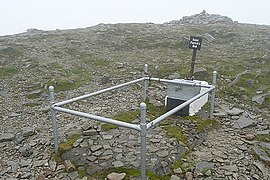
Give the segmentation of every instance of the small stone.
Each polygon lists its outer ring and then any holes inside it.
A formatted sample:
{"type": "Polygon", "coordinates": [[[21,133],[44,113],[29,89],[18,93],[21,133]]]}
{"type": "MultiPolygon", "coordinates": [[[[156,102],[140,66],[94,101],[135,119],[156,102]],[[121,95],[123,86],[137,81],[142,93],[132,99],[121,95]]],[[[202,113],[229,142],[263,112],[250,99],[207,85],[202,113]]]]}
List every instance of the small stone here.
{"type": "Polygon", "coordinates": [[[88,142],[86,141],[82,141],[84,142],[80,143],[80,147],[84,148],[88,147],[88,142]]]}
{"type": "Polygon", "coordinates": [[[8,116],[11,118],[17,117],[21,115],[15,112],[13,112],[8,116]]]}
{"type": "Polygon", "coordinates": [[[176,174],[182,174],[183,172],[181,168],[176,168],[178,169],[174,169],[173,172],[176,174]]]}
{"type": "Polygon", "coordinates": [[[226,111],[228,115],[235,116],[236,116],[241,114],[245,111],[237,108],[232,108],[234,109],[226,110],[226,111]]]}
{"type": "Polygon", "coordinates": [[[270,129],[267,130],[259,131],[258,130],[256,134],[259,135],[266,135],[270,134],[270,129]]]}
{"type": "Polygon", "coordinates": [[[106,150],[111,149],[111,146],[106,144],[107,145],[103,145],[103,149],[106,150]]]}
{"type": "Polygon", "coordinates": [[[158,157],[159,157],[163,158],[168,156],[169,152],[167,151],[160,151],[156,153],[158,157]]]}
{"type": "Polygon", "coordinates": [[[83,131],[83,135],[87,136],[91,136],[99,134],[98,133],[95,129],[91,129],[89,130],[83,131]]]}
{"type": "Polygon", "coordinates": [[[253,96],[252,101],[255,102],[260,105],[264,104],[265,100],[266,94],[261,94],[253,96]]]}
{"type": "Polygon", "coordinates": [[[20,130],[22,130],[22,133],[23,137],[27,137],[31,136],[35,134],[35,128],[29,127],[24,127],[20,130]]]}
{"type": "Polygon", "coordinates": [[[263,150],[256,147],[254,147],[253,150],[256,155],[264,162],[268,165],[270,166],[270,159],[267,153],[263,150]]]}
{"type": "Polygon", "coordinates": [[[247,134],[246,136],[245,134],[245,139],[249,141],[251,141],[255,139],[255,135],[253,134],[247,134]]]}
{"type": "Polygon", "coordinates": [[[92,154],[95,156],[99,157],[102,153],[102,151],[96,151],[92,154]]]}
{"type": "Polygon", "coordinates": [[[122,153],[123,150],[120,148],[116,148],[112,150],[117,153],[122,153]]]}
{"type": "Polygon", "coordinates": [[[39,161],[35,161],[34,160],[33,167],[38,167],[43,166],[48,163],[48,160],[37,160],[39,161]]]}
{"type": "Polygon", "coordinates": [[[105,155],[107,156],[102,156],[98,159],[103,160],[108,160],[113,158],[113,156],[111,155],[105,155]]]}
{"type": "Polygon", "coordinates": [[[71,172],[76,170],[76,168],[74,164],[69,160],[65,160],[64,162],[65,166],[67,172],[71,172]]]}
{"type": "Polygon", "coordinates": [[[212,170],[208,170],[204,173],[206,176],[210,176],[212,172],[210,171],[212,170]]]}
{"type": "Polygon", "coordinates": [[[117,168],[118,167],[123,167],[124,165],[124,163],[120,161],[114,161],[116,162],[112,162],[113,166],[117,168]]]}
{"type": "Polygon", "coordinates": [[[112,155],[113,153],[113,151],[111,150],[105,150],[102,155],[105,155],[103,156],[108,155],[112,155]]]}
{"type": "Polygon", "coordinates": [[[5,133],[1,135],[0,136],[0,143],[5,142],[6,142],[14,140],[15,136],[14,134],[10,133],[5,133]]]}
{"type": "Polygon", "coordinates": [[[221,166],[220,169],[225,170],[229,172],[237,172],[238,171],[238,167],[235,165],[228,165],[226,166],[221,166]]]}
{"type": "Polygon", "coordinates": [[[195,78],[202,80],[207,80],[209,75],[207,69],[201,67],[199,68],[195,68],[194,70],[194,74],[195,78]]]}
{"type": "Polygon", "coordinates": [[[87,160],[91,161],[92,162],[93,162],[98,158],[95,156],[91,156],[87,157],[87,160]]]}
{"type": "Polygon", "coordinates": [[[29,166],[32,161],[32,159],[26,159],[28,160],[21,159],[20,163],[20,167],[25,167],[29,166]]]}
{"type": "Polygon", "coordinates": [[[186,176],[185,174],[186,178],[186,180],[193,180],[193,176],[192,172],[186,172],[186,176]]]}
{"type": "Polygon", "coordinates": [[[15,137],[15,142],[17,145],[21,143],[25,138],[25,136],[24,138],[21,132],[18,132],[15,137]]]}
{"type": "Polygon", "coordinates": [[[170,180],[180,180],[180,177],[176,176],[177,175],[172,175],[170,178],[170,180]]]}
{"type": "Polygon", "coordinates": [[[57,163],[55,161],[51,160],[49,162],[49,166],[52,171],[55,171],[57,166],[57,163]]]}
{"type": "Polygon", "coordinates": [[[41,112],[46,113],[50,111],[50,106],[44,106],[46,107],[42,107],[38,110],[41,112]]]}
{"type": "Polygon", "coordinates": [[[30,173],[26,173],[24,174],[19,178],[24,179],[28,179],[33,175],[30,173]]]}
{"type": "Polygon", "coordinates": [[[217,156],[216,161],[220,163],[224,163],[225,162],[222,158],[218,157],[217,156]]]}
{"type": "Polygon", "coordinates": [[[120,153],[121,154],[117,154],[115,158],[117,160],[121,160],[123,157],[124,156],[120,153]]]}
{"type": "Polygon", "coordinates": [[[104,76],[101,78],[100,83],[101,85],[109,83],[111,81],[109,77],[105,75],[106,76],[104,76]]]}
{"type": "Polygon", "coordinates": [[[251,177],[253,177],[253,179],[257,180],[261,179],[259,175],[255,174],[251,177]]]}
{"type": "Polygon", "coordinates": [[[227,117],[227,113],[225,112],[217,112],[213,113],[213,116],[222,118],[226,118],[227,117]]]}
{"type": "Polygon", "coordinates": [[[160,139],[159,139],[153,138],[155,139],[151,139],[149,140],[153,143],[159,143],[160,141],[160,139]]]}
{"type": "Polygon", "coordinates": [[[243,145],[238,146],[239,149],[243,151],[246,151],[248,149],[247,146],[243,145]]]}
{"type": "Polygon", "coordinates": [[[106,140],[110,140],[114,137],[111,135],[103,135],[103,139],[106,140]]]}
{"type": "Polygon", "coordinates": [[[234,125],[234,128],[238,129],[242,129],[250,126],[253,125],[253,120],[244,116],[242,116],[239,118],[240,119],[236,121],[234,125]]]}
{"type": "Polygon", "coordinates": [[[102,146],[100,145],[92,145],[90,148],[92,152],[98,151],[98,150],[102,149],[102,146]]]}
{"type": "Polygon", "coordinates": [[[25,144],[21,149],[20,152],[21,150],[21,155],[24,157],[28,157],[32,155],[33,153],[33,149],[29,144],[25,144]]]}
{"type": "Polygon", "coordinates": [[[65,170],[65,166],[62,164],[61,164],[57,166],[56,170],[57,172],[61,172],[65,170]]]}
{"type": "Polygon", "coordinates": [[[125,178],[126,174],[127,173],[117,173],[113,172],[109,174],[108,173],[107,178],[109,180],[121,180],[125,178]]]}
{"type": "Polygon", "coordinates": [[[263,142],[262,141],[259,145],[263,148],[268,150],[269,152],[270,150],[270,143],[263,142]]]}
{"type": "Polygon", "coordinates": [[[214,168],[214,163],[209,163],[211,162],[202,161],[204,162],[200,162],[196,164],[196,166],[195,171],[201,173],[203,173],[207,171],[208,170],[210,170],[214,168]]]}
{"type": "Polygon", "coordinates": [[[77,171],[73,171],[73,172],[68,173],[68,177],[72,180],[76,180],[79,176],[78,172],[77,171]]]}
{"type": "Polygon", "coordinates": [[[45,176],[43,175],[38,175],[35,180],[46,180],[45,176]]]}

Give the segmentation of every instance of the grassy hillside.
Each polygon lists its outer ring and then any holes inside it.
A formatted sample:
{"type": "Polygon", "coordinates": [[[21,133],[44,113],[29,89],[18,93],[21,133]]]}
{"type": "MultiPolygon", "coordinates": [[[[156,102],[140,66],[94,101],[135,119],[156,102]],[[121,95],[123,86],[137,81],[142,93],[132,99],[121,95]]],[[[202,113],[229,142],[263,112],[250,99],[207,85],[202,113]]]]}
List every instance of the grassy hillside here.
{"type": "MultiPolygon", "coordinates": [[[[256,94],[256,90],[262,88],[266,94],[270,87],[269,79],[270,75],[270,26],[265,26],[235,23],[227,24],[216,24],[196,25],[167,23],[165,24],[102,24],[84,29],[49,31],[40,31],[9,36],[0,37],[0,67],[1,83],[8,87],[13,88],[19,83],[24,86],[35,84],[44,88],[51,84],[58,84],[58,91],[71,90],[77,88],[90,81],[94,81],[104,74],[113,78],[130,80],[139,76],[145,63],[149,64],[149,70],[152,76],[165,77],[175,72],[179,73],[181,78],[185,78],[189,71],[192,52],[188,47],[189,35],[200,35],[204,37],[202,48],[197,54],[196,67],[202,67],[208,70],[210,76],[207,80],[211,81],[211,74],[214,69],[218,69],[218,79],[219,91],[218,96],[234,101],[252,104],[252,97],[256,94]],[[248,74],[243,75],[235,85],[228,86],[236,77],[236,76],[246,70],[251,70],[248,74]],[[210,33],[214,40],[207,38],[210,33]]],[[[263,107],[270,102],[268,97],[263,107]]]]}

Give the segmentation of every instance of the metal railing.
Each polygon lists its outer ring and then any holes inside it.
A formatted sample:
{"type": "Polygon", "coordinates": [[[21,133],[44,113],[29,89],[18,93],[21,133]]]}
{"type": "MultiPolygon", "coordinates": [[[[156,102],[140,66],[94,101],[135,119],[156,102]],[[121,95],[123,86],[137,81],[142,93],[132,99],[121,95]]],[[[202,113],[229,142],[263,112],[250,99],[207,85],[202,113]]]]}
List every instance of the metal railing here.
{"type": "Polygon", "coordinates": [[[217,72],[214,70],[213,75],[212,85],[201,85],[197,83],[180,82],[169,80],[149,77],[147,72],[148,67],[147,64],[144,67],[144,77],[128,82],[108,88],[101,90],[88,94],[67,100],[61,102],[55,103],[54,87],[52,86],[49,87],[51,110],[52,126],[53,130],[54,142],[54,149],[56,154],[59,146],[56,117],[56,111],[62,112],[98,121],[112,124],[132,129],[140,132],[141,140],[141,179],[144,180],[146,179],[146,135],[148,130],[152,127],[157,125],[168,117],[172,115],[191,103],[208,93],[212,92],[211,100],[210,119],[214,118],[213,117],[215,98],[216,80],[217,72]],[[135,124],[124,122],[117,120],[100,116],[95,115],[73,110],[61,107],[61,106],[77,101],[91,97],[109,91],[123,87],[129,85],[137,83],[144,82],[144,101],[145,101],[147,97],[148,83],[150,81],[157,81],[167,83],[173,83],[189,85],[203,87],[208,89],[204,92],[197,95],[167,112],[159,117],[148,123],[146,121],[146,110],[147,108],[145,103],[143,102],[140,104],[140,109],[141,113],[140,118],[140,124],[135,124]]]}

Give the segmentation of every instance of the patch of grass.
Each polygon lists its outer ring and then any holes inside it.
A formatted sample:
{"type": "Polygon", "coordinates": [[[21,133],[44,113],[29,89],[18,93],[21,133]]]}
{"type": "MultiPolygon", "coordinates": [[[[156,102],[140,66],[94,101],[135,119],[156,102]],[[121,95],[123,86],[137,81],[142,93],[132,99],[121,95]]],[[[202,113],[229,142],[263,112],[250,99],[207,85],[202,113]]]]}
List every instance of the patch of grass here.
{"type": "Polygon", "coordinates": [[[88,164],[84,164],[83,169],[79,169],[78,172],[80,178],[87,177],[88,176],[87,169],[86,171],[88,164]]]}
{"type": "Polygon", "coordinates": [[[188,138],[183,131],[183,129],[181,127],[177,126],[173,125],[175,126],[166,126],[165,129],[168,137],[175,138],[179,141],[183,142],[184,144],[188,146],[188,138]]]}
{"type": "Polygon", "coordinates": [[[12,65],[8,65],[6,66],[0,67],[0,75],[3,76],[11,76],[17,73],[17,69],[13,66],[12,65]]]}
{"type": "MultiPolygon", "coordinates": [[[[149,102],[149,98],[147,98],[145,102],[147,107],[147,116],[152,120],[158,117],[166,112],[166,108],[165,106],[159,107],[157,107],[149,102]]],[[[140,118],[140,110],[131,110],[129,111],[120,113],[113,117],[111,118],[124,122],[130,122],[136,119],[136,118],[140,118]]],[[[104,124],[103,123],[102,128],[104,131],[108,131],[108,130],[117,128],[117,126],[112,124],[104,124]]]]}
{"type": "Polygon", "coordinates": [[[257,141],[270,143],[270,134],[265,134],[267,135],[257,135],[255,139],[257,140],[257,141]]]}
{"type": "MultiPolygon", "coordinates": [[[[213,120],[209,119],[205,119],[200,117],[196,115],[192,116],[190,116],[184,117],[184,119],[192,121],[194,124],[195,122],[196,127],[199,132],[201,132],[212,129],[217,128],[221,125],[220,124],[218,120],[212,119],[213,120]]],[[[183,120],[183,117],[182,118],[183,120]]]]}
{"type": "Polygon", "coordinates": [[[117,115],[112,118],[118,120],[125,122],[130,122],[136,119],[137,118],[139,118],[140,112],[137,110],[129,110],[131,111],[124,112],[117,115]]]}
{"type": "Polygon", "coordinates": [[[175,162],[172,166],[172,169],[182,168],[180,169],[184,172],[188,172],[192,167],[192,164],[188,162],[187,163],[188,155],[190,152],[191,151],[189,151],[185,153],[180,156],[179,160],[175,162]]]}
{"type": "Polygon", "coordinates": [[[61,80],[56,81],[57,83],[55,87],[55,91],[57,92],[71,90],[76,88],[78,87],[77,83],[78,84],[76,81],[72,80],[65,79],[61,79],[61,80]]]}
{"type": "Polygon", "coordinates": [[[219,127],[220,125],[219,121],[218,121],[214,119],[210,120],[212,119],[200,119],[202,120],[198,120],[197,123],[197,127],[198,131],[202,132],[207,130],[219,127]]]}
{"type": "Polygon", "coordinates": [[[112,124],[108,124],[110,123],[106,124],[102,124],[101,128],[102,128],[103,131],[108,131],[112,129],[115,129],[119,126],[112,124]]]}
{"type": "Polygon", "coordinates": [[[73,146],[73,145],[76,141],[77,140],[81,137],[80,136],[79,134],[72,134],[69,139],[66,139],[68,140],[59,144],[58,152],[55,155],[55,152],[52,156],[54,160],[58,163],[61,163],[62,161],[62,157],[61,157],[64,151],[70,150],[73,146]]]}
{"type": "Polygon", "coordinates": [[[83,63],[88,66],[89,64],[92,67],[103,67],[108,65],[109,63],[110,62],[104,59],[97,58],[95,55],[87,53],[82,53],[79,55],[79,59],[82,60],[83,63]]]}
{"type": "Polygon", "coordinates": [[[66,151],[71,149],[73,145],[76,141],[77,140],[81,137],[80,136],[79,134],[73,134],[73,136],[72,134],[68,140],[64,142],[59,144],[59,149],[63,151],[66,151]]]}
{"type": "Polygon", "coordinates": [[[149,102],[149,98],[147,98],[145,102],[146,103],[147,111],[147,115],[150,119],[151,120],[152,120],[160,116],[166,112],[166,108],[167,107],[163,106],[158,107],[153,104],[149,102]]]}
{"type": "Polygon", "coordinates": [[[0,55],[2,55],[7,58],[15,58],[21,55],[22,53],[22,52],[19,48],[13,47],[8,47],[0,50],[0,55]]]}
{"type": "Polygon", "coordinates": [[[153,76],[163,78],[172,74],[175,72],[178,72],[180,68],[180,67],[175,65],[175,64],[168,63],[166,64],[167,63],[163,64],[157,68],[158,69],[152,71],[153,76]]]}
{"type": "Polygon", "coordinates": [[[54,152],[51,156],[55,162],[60,163],[62,162],[62,156],[61,158],[63,151],[57,150],[59,151],[55,154],[54,152]]]}
{"type": "MultiPolygon", "coordinates": [[[[114,119],[124,122],[130,122],[134,120],[139,117],[140,113],[138,110],[131,110],[129,111],[120,113],[117,115],[111,118],[114,119]]],[[[103,124],[102,126],[102,130],[107,131],[108,131],[112,129],[115,129],[119,126],[112,124],[103,124]]]]}
{"type": "Polygon", "coordinates": [[[85,69],[83,69],[75,67],[75,68],[70,71],[71,73],[67,75],[57,79],[49,81],[49,82],[46,84],[55,86],[55,91],[57,92],[71,90],[75,89],[83,85],[91,80],[91,77],[85,69]]]}
{"type": "Polygon", "coordinates": [[[29,99],[35,99],[40,97],[40,94],[28,94],[25,96],[29,99]]]}

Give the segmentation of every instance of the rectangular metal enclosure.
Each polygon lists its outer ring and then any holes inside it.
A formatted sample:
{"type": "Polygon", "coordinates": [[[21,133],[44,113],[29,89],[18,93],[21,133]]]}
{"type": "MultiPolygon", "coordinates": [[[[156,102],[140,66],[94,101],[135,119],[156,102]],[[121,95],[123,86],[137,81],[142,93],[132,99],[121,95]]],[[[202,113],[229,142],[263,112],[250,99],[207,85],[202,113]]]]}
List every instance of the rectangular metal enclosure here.
{"type": "MultiPolygon", "coordinates": [[[[54,96],[54,86],[49,86],[51,108],[52,128],[53,128],[54,144],[55,154],[58,150],[58,144],[59,142],[58,137],[56,117],[56,113],[57,111],[74,115],[102,122],[113,124],[124,127],[132,129],[140,132],[141,140],[141,179],[146,180],[146,135],[148,130],[152,127],[157,125],[168,117],[176,113],[180,110],[186,107],[191,103],[208,93],[212,91],[211,102],[210,118],[213,119],[213,114],[215,98],[216,77],[217,73],[214,70],[212,85],[202,85],[198,83],[190,81],[178,81],[163,79],[149,77],[147,70],[148,65],[145,65],[144,70],[144,75],[142,78],[108,88],[101,90],[88,94],[67,100],[60,102],[56,103],[54,96]],[[185,102],[173,108],[164,114],[159,117],[148,123],[146,121],[146,105],[143,101],[140,106],[141,114],[141,123],[137,124],[128,123],[104,117],[86,113],[65,108],[61,107],[61,106],[84,99],[112,90],[121,88],[125,86],[137,83],[143,83],[144,88],[143,92],[144,96],[143,96],[145,101],[147,97],[148,81],[157,81],[163,83],[172,83],[176,86],[183,86],[183,87],[188,85],[195,88],[196,93],[188,95],[185,102]],[[198,93],[196,88],[201,88],[200,87],[204,87],[208,89],[202,93],[198,93]]],[[[193,89],[184,89],[187,93],[193,89]]]]}

